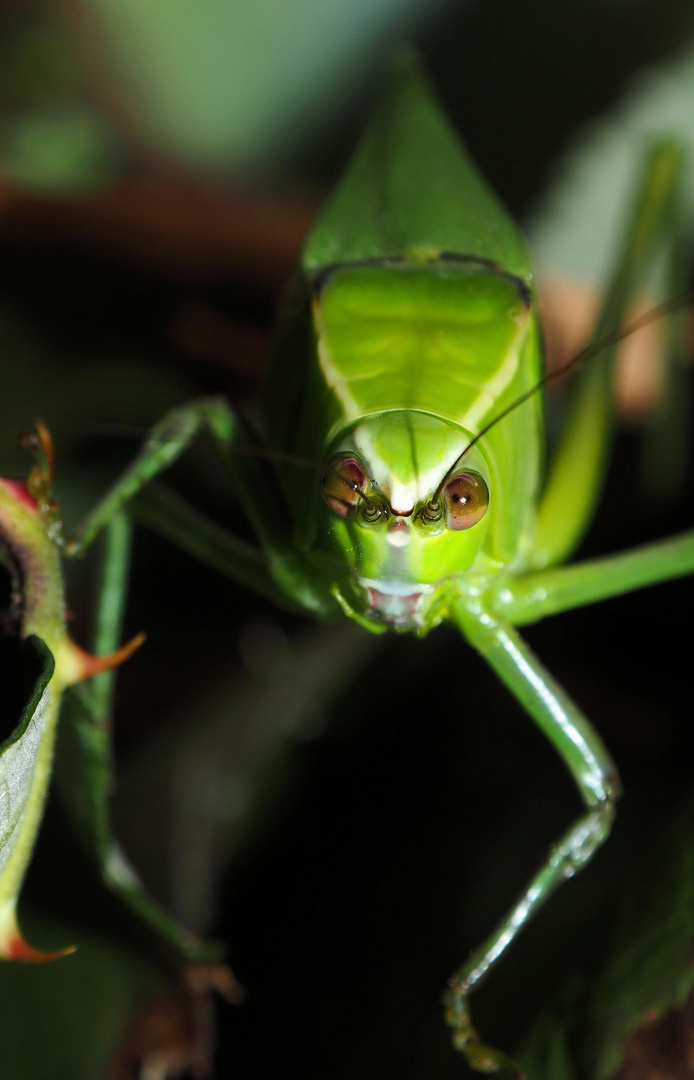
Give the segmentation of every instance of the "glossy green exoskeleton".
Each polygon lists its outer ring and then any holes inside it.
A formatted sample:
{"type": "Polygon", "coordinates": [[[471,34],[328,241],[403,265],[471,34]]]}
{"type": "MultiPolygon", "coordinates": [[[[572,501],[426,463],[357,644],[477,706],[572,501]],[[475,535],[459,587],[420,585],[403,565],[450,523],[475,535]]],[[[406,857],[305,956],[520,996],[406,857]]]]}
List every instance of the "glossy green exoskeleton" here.
{"type": "MultiPolygon", "coordinates": [[[[66,553],[79,554],[120,507],[178,455],[201,428],[213,433],[259,541],[258,547],[197,528],[171,505],[150,504],[149,519],[192,551],[252,588],[327,619],[347,614],[368,630],[426,633],[445,619],[484,657],[556,747],[579,788],[586,810],[558,842],[507,917],[449,981],[447,1015],[457,1046],[475,1067],[493,1072],[506,1060],[480,1043],[470,1021],[468,996],[521,928],[559,883],[585,865],[609,833],[619,784],[613,763],[593,728],[518,635],[517,625],[694,570],[694,533],[608,559],[562,568],[581,538],[597,499],[610,425],[610,347],[583,367],[564,434],[547,469],[544,465],[541,388],[543,365],[531,266],[522,238],[465,153],[414,65],[400,65],[338,190],[307,240],[299,269],[288,295],[270,379],[266,432],[256,438],[256,454],[245,453],[249,435],[224,402],[209,400],[177,410],[155,428],[136,462],[83,524],[66,553]]],[[[654,250],[663,244],[679,167],[678,148],[664,143],[651,155],[595,338],[615,337],[654,250]]]]}

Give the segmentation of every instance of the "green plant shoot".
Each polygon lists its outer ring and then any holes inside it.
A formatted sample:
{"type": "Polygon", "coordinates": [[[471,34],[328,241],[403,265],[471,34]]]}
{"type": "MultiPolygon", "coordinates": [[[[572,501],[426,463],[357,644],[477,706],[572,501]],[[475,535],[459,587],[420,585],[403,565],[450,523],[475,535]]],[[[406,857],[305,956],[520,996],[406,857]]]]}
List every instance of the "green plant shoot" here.
{"type": "Polygon", "coordinates": [[[0,479],[0,542],[12,580],[13,605],[7,621],[22,643],[24,659],[20,665],[29,676],[28,699],[16,727],[0,747],[0,958],[33,962],[50,961],[73,951],[71,947],[50,953],[40,952],[25,941],[17,923],[16,910],[17,900],[41,820],[49,780],[61,699],[67,688],[121,663],[143,642],[142,634],[114,654],[99,658],[89,655],[71,640],[67,628],[63,578],[56,535],[60,527],[51,493],[53,474],[53,447],[47,430],[39,423],[37,436],[30,439],[38,460],[26,483],[0,479]]]}
{"type": "MultiPolygon", "coordinates": [[[[593,340],[610,344],[587,351],[565,430],[548,467],[544,460],[542,403],[543,361],[530,258],[518,231],[467,157],[414,64],[400,64],[337,192],[308,238],[283,314],[269,382],[266,430],[248,454],[249,431],[221,400],[205,400],[173,412],[153,430],[140,455],[67,544],[67,555],[80,555],[104,525],[203,430],[214,436],[257,537],[257,547],[202,527],[177,503],[141,495],[139,515],[230,576],[279,601],[328,619],[346,615],[371,632],[397,631],[424,635],[446,620],[483,656],[561,755],[585,805],[506,916],[449,980],[446,1015],[456,1046],[476,1069],[493,1072],[514,1065],[499,1051],[482,1044],[471,1022],[468,998],[517,934],[558,885],[584,866],[609,834],[619,789],[618,774],[598,734],[517,633],[518,625],[694,570],[694,533],[596,561],[563,567],[581,539],[598,499],[611,425],[611,359],[627,306],[644,280],[651,258],[666,245],[680,167],[679,149],[666,142],[649,157],[593,340]]],[[[464,708],[464,680],[454,682],[448,708],[464,708]]]]}

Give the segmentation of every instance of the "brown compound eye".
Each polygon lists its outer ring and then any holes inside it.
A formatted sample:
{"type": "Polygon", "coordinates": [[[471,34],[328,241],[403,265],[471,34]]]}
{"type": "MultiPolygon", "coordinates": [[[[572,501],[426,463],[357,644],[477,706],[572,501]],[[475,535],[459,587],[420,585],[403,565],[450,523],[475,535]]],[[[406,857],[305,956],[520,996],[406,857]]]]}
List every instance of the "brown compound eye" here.
{"type": "Polygon", "coordinates": [[[363,501],[362,494],[367,484],[367,475],[358,461],[348,456],[338,456],[331,461],[322,479],[322,493],[328,507],[341,517],[350,517],[354,515],[363,501]]]}
{"type": "Polygon", "coordinates": [[[445,507],[446,523],[448,527],[454,530],[466,530],[479,522],[487,511],[489,500],[489,494],[487,486],[481,476],[471,473],[462,473],[455,477],[447,483],[443,491],[445,507]]]}

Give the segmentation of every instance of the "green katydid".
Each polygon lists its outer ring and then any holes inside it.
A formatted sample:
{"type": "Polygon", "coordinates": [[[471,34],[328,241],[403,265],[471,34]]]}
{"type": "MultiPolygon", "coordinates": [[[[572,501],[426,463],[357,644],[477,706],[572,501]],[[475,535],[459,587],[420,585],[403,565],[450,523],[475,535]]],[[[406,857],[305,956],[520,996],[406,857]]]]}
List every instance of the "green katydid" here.
{"type": "MultiPolygon", "coordinates": [[[[332,202],[309,236],[281,325],[268,398],[267,441],[247,454],[245,427],[222,401],[208,400],[177,410],[156,426],[133,465],[87,518],[66,549],[79,556],[128,499],[177,457],[201,429],[213,434],[259,541],[259,548],[212,532],[193,534],[190,522],[171,505],[150,503],[150,520],[226,573],[275,599],[329,619],[345,614],[372,632],[391,630],[424,634],[446,619],[483,656],[552,742],[574,777],[585,805],[584,814],[566,831],[512,910],[449,982],[447,1013],[456,1045],[475,1068],[491,1072],[503,1066],[504,1055],[481,1044],[470,1020],[468,996],[553,889],[587,863],[609,833],[619,786],[616,770],[597,733],[520,638],[517,625],[694,570],[694,533],[596,562],[560,567],[579,542],[597,500],[610,425],[610,349],[582,369],[572,413],[543,483],[542,356],[530,261],[518,232],[461,148],[418,72],[408,62],[400,67],[332,202]]],[[[681,159],[676,147],[664,143],[652,156],[595,337],[613,339],[653,253],[663,243],[681,159]]]]}

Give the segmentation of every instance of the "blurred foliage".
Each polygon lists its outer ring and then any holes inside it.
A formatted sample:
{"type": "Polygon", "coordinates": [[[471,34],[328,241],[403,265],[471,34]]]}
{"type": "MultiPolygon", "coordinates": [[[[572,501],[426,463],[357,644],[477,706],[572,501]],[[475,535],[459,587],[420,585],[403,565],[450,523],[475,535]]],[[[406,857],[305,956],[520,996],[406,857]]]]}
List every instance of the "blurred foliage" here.
{"type": "Polygon", "coordinates": [[[412,33],[424,16],[431,17],[443,0],[354,0],[348,5],[310,0],[262,0],[238,0],[233,4],[219,0],[191,6],[186,0],[87,0],[85,6],[93,15],[95,24],[105,32],[114,64],[126,77],[138,123],[148,143],[191,165],[217,171],[252,172],[270,166],[288,154],[295,141],[341,107],[340,100],[355,74],[355,57],[359,57],[359,78],[367,69],[378,70],[387,40],[412,33]]]}
{"type": "MultiPolygon", "coordinates": [[[[650,0],[470,1],[435,5],[256,0],[242,4],[107,0],[5,1],[0,15],[0,474],[20,476],[28,465],[14,447],[19,432],[42,415],[58,442],[58,491],[70,525],[131,455],[143,429],[176,403],[213,391],[254,413],[276,300],[324,187],[334,179],[361,124],[391,43],[405,33],[419,44],[448,111],[486,173],[516,214],[539,202],[546,176],[581,126],[609,111],[637,73],[676,54],[691,32],[691,4],[650,0]]],[[[146,627],[149,643],[120,673],[115,726],[114,824],[121,843],[156,899],[195,930],[229,942],[232,967],[248,994],[243,1007],[217,1003],[216,1076],[259,1079],[290,1071],[339,1079],[461,1077],[466,1069],[451,1051],[438,1000],[447,976],[499,915],[575,811],[575,794],[553,754],[478,660],[445,630],[421,642],[396,639],[376,647],[353,628],[317,630],[275,610],[141,531],[136,536],[125,636],[146,627]],[[446,687],[465,672],[466,708],[451,708],[446,687]],[[407,698],[393,697],[405,671],[407,698]]],[[[614,836],[587,872],[556,896],[475,999],[477,1021],[489,1039],[520,1051],[533,1080],[646,1076],[654,1047],[628,1038],[658,1026],[666,1047],[690,1045],[691,874],[690,642],[691,585],[681,582],[534,627],[528,638],[597,724],[622,769],[626,791],[614,836]],[[656,895],[634,901],[645,882],[656,895]]],[[[76,941],[78,953],[48,968],[0,967],[1,1066],[16,1080],[150,1076],[205,1068],[212,1021],[207,991],[224,977],[183,962],[171,945],[103,884],[83,832],[55,790],[21,909],[39,944],[76,941]]],[[[563,188],[534,218],[543,262],[582,263],[622,195],[606,151],[641,141],[640,124],[624,125],[639,98],[590,139],[563,188]],[[565,221],[566,204],[580,216],[578,229],[565,221]]],[[[678,500],[665,507],[642,496],[634,470],[640,439],[620,436],[602,508],[582,554],[594,556],[691,526],[691,467],[678,500]]],[[[202,446],[177,467],[171,482],[224,525],[238,528],[239,512],[226,478],[202,446]]],[[[88,639],[93,560],[69,568],[75,638],[88,639]]],[[[73,784],[81,733],[66,714],[57,761],[63,786],[73,784]]],[[[99,797],[114,784],[107,753],[99,797]]],[[[595,281],[603,256],[596,253],[586,272],[595,281]]]]}
{"type": "MultiPolygon", "coordinates": [[[[581,134],[558,170],[553,187],[528,227],[539,272],[546,277],[560,276],[593,284],[606,279],[626,211],[624,193],[629,190],[641,165],[643,157],[653,143],[669,134],[683,141],[687,147],[694,145],[694,118],[690,105],[694,95],[694,50],[690,45],[674,62],[664,63],[635,79],[628,95],[613,112],[588,126],[581,134]]],[[[694,202],[694,173],[689,169],[685,172],[682,205],[682,228],[691,231],[694,202]]]]}

